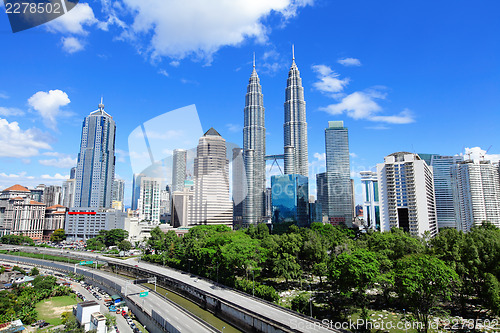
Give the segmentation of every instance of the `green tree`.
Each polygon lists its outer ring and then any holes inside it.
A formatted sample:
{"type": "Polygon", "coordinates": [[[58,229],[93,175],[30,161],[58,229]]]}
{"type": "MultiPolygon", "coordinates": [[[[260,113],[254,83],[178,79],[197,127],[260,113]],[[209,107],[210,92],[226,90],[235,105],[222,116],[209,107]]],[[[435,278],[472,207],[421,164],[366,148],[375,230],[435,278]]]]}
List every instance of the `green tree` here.
{"type": "Polygon", "coordinates": [[[132,249],[132,244],[127,240],[123,240],[118,243],[118,248],[122,251],[128,251],[132,249]]]}
{"type": "Polygon", "coordinates": [[[291,302],[291,309],[300,313],[308,315],[310,314],[310,295],[304,292],[303,292],[293,298],[291,302]]]}
{"type": "Polygon", "coordinates": [[[128,238],[128,231],[121,229],[112,229],[107,232],[105,238],[105,242],[104,242],[107,247],[111,246],[115,246],[119,244],[122,241],[128,238]]]}
{"type": "Polygon", "coordinates": [[[30,270],[30,274],[31,276],[35,276],[39,275],[39,271],[37,267],[33,267],[31,271],[30,270]]]}
{"type": "Polygon", "coordinates": [[[108,328],[108,332],[111,328],[112,327],[116,325],[116,323],[117,319],[115,315],[110,314],[112,313],[107,313],[105,314],[106,320],[106,327],[108,328]]]}
{"type": "Polygon", "coordinates": [[[66,239],[66,237],[65,230],[61,228],[62,229],[56,229],[51,236],[50,239],[51,242],[59,243],[64,240],[66,239]]]}
{"type": "Polygon", "coordinates": [[[95,250],[99,251],[103,250],[106,246],[105,246],[104,242],[102,242],[100,238],[96,237],[94,238],[89,239],[86,241],[86,245],[87,249],[91,250],[95,250]]]}
{"type": "Polygon", "coordinates": [[[439,300],[450,300],[453,289],[454,283],[458,281],[458,276],[453,269],[448,266],[441,260],[435,257],[424,254],[413,254],[398,261],[395,268],[395,283],[397,292],[401,301],[407,309],[412,311],[418,322],[423,323],[423,328],[421,331],[427,332],[430,313],[437,305],[439,300]]]}
{"type": "Polygon", "coordinates": [[[288,253],[278,254],[278,257],[274,260],[273,273],[278,277],[284,277],[287,284],[290,279],[295,279],[301,276],[302,272],[300,265],[296,261],[296,257],[288,253]]]}

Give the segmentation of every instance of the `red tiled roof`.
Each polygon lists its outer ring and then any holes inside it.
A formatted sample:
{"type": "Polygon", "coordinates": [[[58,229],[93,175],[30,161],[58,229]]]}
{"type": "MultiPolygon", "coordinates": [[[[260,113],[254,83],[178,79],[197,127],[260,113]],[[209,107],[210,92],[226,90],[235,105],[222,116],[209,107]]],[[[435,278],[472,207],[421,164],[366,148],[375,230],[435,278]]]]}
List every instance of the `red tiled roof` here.
{"type": "Polygon", "coordinates": [[[17,184],[3,190],[2,192],[13,191],[18,191],[27,192],[31,192],[28,189],[18,184],[17,184]]]}
{"type": "Polygon", "coordinates": [[[12,198],[11,200],[25,200],[21,197],[14,197],[16,198],[12,198]]]}
{"type": "Polygon", "coordinates": [[[45,204],[32,200],[30,202],[31,205],[45,205],[45,204]]]}
{"type": "Polygon", "coordinates": [[[49,207],[46,208],[49,209],[64,208],[65,208],[67,207],[57,204],[49,207]]]}

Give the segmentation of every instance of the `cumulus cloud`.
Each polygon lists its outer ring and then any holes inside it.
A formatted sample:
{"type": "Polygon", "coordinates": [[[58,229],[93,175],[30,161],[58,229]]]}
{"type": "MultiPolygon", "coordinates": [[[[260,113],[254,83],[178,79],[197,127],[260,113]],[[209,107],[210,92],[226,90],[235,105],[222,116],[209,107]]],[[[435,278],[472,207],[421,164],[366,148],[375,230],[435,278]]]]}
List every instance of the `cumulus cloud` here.
{"type": "Polygon", "coordinates": [[[180,63],[179,61],[174,60],[170,62],[170,65],[173,67],[179,67],[180,63]]]}
{"type": "Polygon", "coordinates": [[[256,0],[252,1],[242,0],[215,0],[211,1],[199,0],[194,0],[186,2],[158,0],[123,0],[124,7],[133,17],[133,24],[122,33],[122,38],[137,43],[139,36],[144,36],[148,39],[146,45],[138,45],[141,49],[145,49],[153,60],[165,56],[178,60],[190,56],[204,59],[210,63],[213,54],[223,46],[234,46],[238,45],[248,38],[252,38],[259,42],[266,42],[269,29],[262,21],[273,13],[282,17],[285,21],[296,15],[299,9],[312,4],[313,0],[256,0]]]}
{"type": "Polygon", "coordinates": [[[28,175],[26,171],[22,171],[17,173],[0,173],[0,189],[6,188],[11,186],[15,184],[19,184],[28,188],[35,188],[38,184],[53,185],[61,185],[62,181],[68,179],[70,176],[64,176],[57,173],[54,175],[45,174],[47,175],[38,176],[28,175]]]}
{"type": "Polygon", "coordinates": [[[57,123],[57,117],[62,113],[60,108],[70,103],[70,99],[66,93],[60,90],[51,90],[48,92],[40,91],[36,93],[28,99],[29,105],[39,113],[43,119],[46,126],[52,129],[56,129],[57,123]]]}
{"type": "Polygon", "coordinates": [[[345,58],[343,59],[339,59],[337,62],[342,65],[347,66],[361,66],[361,63],[359,59],[353,58],[345,58]]]}
{"type": "Polygon", "coordinates": [[[0,98],[4,99],[8,99],[9,97],[9,95],[3,91],[0,91],[0,98]]]}
{"type": "Polygon", "coordinates": [[[81,42],[78,38],[72,37],[63,37],[61,38],[62,46],[63,50],[68,53],[71,54],[84,50],[84,46],[82,40],[81,42]]]}
{"type": "Polygon", "coordinates": [[[338,115],[345,114],[349,117],[358,120],[362,119],[377,122],[393,124],[408,124],[415,121],[413,113],[410,110],[406,109],[396,115],[380,115],[379,113],[383,110],[379,103],[380,100],[386,99],[386,93],[373,89],[371,90],[354,92],[342,98],[342,100],[338,103],[329,105],[319,109],[333,115],[338,115]]]}
{"type": "Polygon", "coordinates": [[[500,161],[500,154],[487,154],[487,151],[483,149],[480,147],[476,147],[468,148],[469,147],[465,148],[465,153],[464,155],[471,159],[476,161],[487,160],[495,163],[500,161]]]}
{"type": "Polygon", "coordinates": [[[324,65],[315,65],[311,67],[317,74],[319,81],[315,82],[313,85],[316,89],[323,93],[330,93],[336,94],[342,92],[348,84],[350,80],[349,78],[340,79],[339,77],[340,75],[334,71],[328,66],[324,65]]]}
{"type": "Polygon", "coordinates": [[[51,159],[44,159],[37,161],[42,165],[68,169],[67,168],[75,167],[77,163],[77,159],[65,154],[58,154],[57,158],[51,159]]]}
{"type": "Polygon", "coordinates": [[[7,157],[24,158],[38,155],[40,150],[48,150],[52,147],[46,142],[47,138],[42,132],[37,129],[22,130],[17,122],[12,122],[10,123],[5,119],[0,118],[0,157],[7,157]]]}
{"type": "Polygon", "coordinates": [[[0,116],[17,116],[24,115],[24,111],[20,110],[22,109],[14,108],[0,107],[0,116]]]}
{"type": "Polygon", "coordinates": [[[65,180],[69,179],[69,175],[62,175],[58,173],[54,174],[56,175],[51,175],[45,174],[41,176],[42,179],[47,180],[65,180]]]}
{"type": "Polygon", "coordinates": [[[82,3],[80,2],[71,10],[67,13],[51,21],[46,24],[47,29],[52,32],[69,33],[69,34],[86,35],[88,34],[88,31],[84,28],[100,23],[95,17],[94,13],[92,9],[88,3],[82,3]]]}

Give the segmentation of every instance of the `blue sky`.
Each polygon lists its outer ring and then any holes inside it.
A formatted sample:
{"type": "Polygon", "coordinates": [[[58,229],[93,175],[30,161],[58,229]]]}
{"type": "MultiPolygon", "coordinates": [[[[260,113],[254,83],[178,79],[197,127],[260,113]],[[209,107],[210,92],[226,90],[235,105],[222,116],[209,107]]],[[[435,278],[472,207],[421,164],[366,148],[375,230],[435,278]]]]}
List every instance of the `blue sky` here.
{"type": "Polygon", "coordinates": [[[13,34],[3,7],[0,14],[0,33],[2,45],[0,62],[0,189],[16,183],[33,186],[39,183],[60,184],[76,162],[83,118],[96,109],[102,94],[106,108],[116,121],[117,174],[127,181],[126,197],[130,199],[131,169],[128,151],[128,136],[137,126],[168,111],[195,103],[203,130],[215,127],[227,141],[242,145],[243,106],[246,87],[252,68],[252,53],[256,53],[257,68],[263,88],[266,117],[268,154],[282,154],[283,136],[283,104],[287,73],[291,63],[291,44],[295,44],[296,61],[302,76],[306,99],[311,173],[321,170],[324,164],[324,130],[329,120],[342,120],[349,129],[352,173],[359,184],[356,172],[369,169],[383,161],[384,156],[396,151],[425,152],[453,155],[474,147],[489,148],[489,158],[498,159],[500,144],[496,138],[500,121],[500,38],[499,2],[494,0],[476,1],[410,1],[244,0],[224,1],[102,0],[81,3],[66,15],[36,28],[13,34]]]}

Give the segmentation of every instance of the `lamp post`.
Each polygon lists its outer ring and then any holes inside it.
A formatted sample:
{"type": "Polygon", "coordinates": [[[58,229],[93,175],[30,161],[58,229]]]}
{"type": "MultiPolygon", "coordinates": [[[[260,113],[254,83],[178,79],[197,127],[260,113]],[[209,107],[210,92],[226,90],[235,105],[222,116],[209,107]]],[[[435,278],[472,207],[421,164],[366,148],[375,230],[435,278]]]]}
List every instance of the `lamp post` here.
{"type": "Polygon", "coordinates": [[[254,289],[255,285],[254,272],[253,267],[252,270],[253,283],[252,290],[252,294],[254,297],[254,289]]]}
{"type": "Polygon", "coordinates": [[[309,299],[310,307],[310,316],[312,319],[312,294],[311,285],[309,284],[310,295],[309,299]]]}

